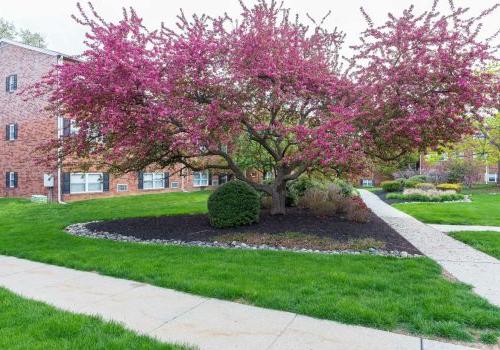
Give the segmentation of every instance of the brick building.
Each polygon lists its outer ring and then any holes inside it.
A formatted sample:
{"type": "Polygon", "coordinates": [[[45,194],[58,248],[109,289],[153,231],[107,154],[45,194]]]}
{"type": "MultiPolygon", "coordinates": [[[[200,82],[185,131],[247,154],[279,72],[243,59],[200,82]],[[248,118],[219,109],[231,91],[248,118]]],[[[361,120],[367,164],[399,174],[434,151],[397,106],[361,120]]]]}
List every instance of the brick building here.
{"type": "Polygon", "coordinates": [[[116,177],[99,171],[91,172],[83,172],[74,167],[65,166],[59,167],[55,163],[38,164],[36,154],[38,147],[57,137],[64,137],[72,132],[71,122],[60,116],[52,115],[46,110],[47,100],[43,97],[26,100],[18,93],[24,88],[38,81],[56,65],[75,61],[72,57],[50,50],[37,48],[5,39],[0,39],[0,76],[5,78],[5,88],[0,93],[0,123],[5,129],[5,136],[0,139],[0,172],[4,177],[4,181],[0,185],[0,197],[30,197],[34,195],[43,195],[54,201],[68,201],[114,195],[177,191],[190,191],[214,187],[228,181],[230,174],[212,175],[209,171],[197,172],[185,171],[181,174],[180,167],[131,173],[116,177]]]}

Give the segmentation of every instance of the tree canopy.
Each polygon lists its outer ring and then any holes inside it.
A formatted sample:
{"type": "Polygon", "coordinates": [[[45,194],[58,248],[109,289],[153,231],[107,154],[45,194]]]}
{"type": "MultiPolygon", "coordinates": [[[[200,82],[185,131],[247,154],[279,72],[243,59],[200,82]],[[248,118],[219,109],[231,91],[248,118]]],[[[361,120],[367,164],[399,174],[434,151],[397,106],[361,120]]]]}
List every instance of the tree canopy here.
{"type": "Polygon", "coordinates": [[[487,10],[477,17],[468,17],[466,9],[451,9],[450,14],[442,15],[435,11],[437,0],[430,11],[416,15],[411,7],[399,17],[390,14],[386,23],[377,28],[365,13],[368,26],[344,70],[340,53],[345,33],[325,28],[322,21],[307,24],[276,1],[259,0],[252,8],[243,4],[240,18],[179,15],[176,29],[164,27],[151,31],[145,28],[139,15],[132,9],[124,11],[123,17],[118,23],[108,23],[90,6],[90,15],[81,8],[77,22],[88,28],[87,47],[80,63],[61,66],[34,88],[39,92],[50,88],[52,108],[75,120],[80,130],[75,137],[61,141],[64,154],[77,154],[115,171],[126,172],[152,165],[163,167],[181,163],[192,169],[228,169],[240,179],[273,196],[273,213],[284,213],[285,185],[305,172],[315,170],[341,173],[362,171],[366,156],[390,160],[418,150],[445,144],[472,130],[467,112],[485,106],[498,106],[498,81],[488,72],[477,74],[478,68],[495,59],[493,45],[477,36],[482,18],[490,14],[496,7],[487,10]],[[270,184],[254,183],[245,177],[241,161],[248,163],[262,166],[274,173],[274,182],[270,184]]]}
{"type": "Polygon", "coordinates": [[[5,38],[5,39],[16,40],[28,45],[42,48],[46,47],[45,39],[41,34],[24,29],[17,30],[14,24],[11,23],[0,17],[0,39],[5,38]]]}

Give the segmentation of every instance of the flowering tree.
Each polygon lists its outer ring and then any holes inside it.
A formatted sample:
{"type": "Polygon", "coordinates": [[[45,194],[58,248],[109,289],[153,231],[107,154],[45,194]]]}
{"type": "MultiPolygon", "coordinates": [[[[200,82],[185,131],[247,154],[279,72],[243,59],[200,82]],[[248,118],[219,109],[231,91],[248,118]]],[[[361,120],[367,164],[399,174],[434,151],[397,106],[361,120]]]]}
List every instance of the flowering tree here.
{"type": "Polygon", "coordinates": [[[369,27],[362,35],[360,45],[354,47],[356,54],[351,61],[355,85],[359,92],[359,103],[363,112],[362,117],[357,119],[358,129],[363,131],[366,154],[388,161],[397,159],[414,150],[425,151],[428,147],[435,148],[460,139],[463,135],[473,133],[472,120],[479,109],[499,106],[499,78],[490,70],[480,69],[497,60],[495,47],[489,43],[497,36],[479,40],[482,19],[492,13],[498,5],[483,11],[478,17],[467,17],[468,9],[456,8],[450,0],[451,14],[442,15],[435,11],[439,1],[434,0],[432,8],[423,14],[415,14],[412,6],[399,17],[389,14],[389,18],[382,26],[376,27],[368,15],[362,10],[369,27]]]}
{"type": "Polygon", "coordinates": [[[138,170],[151,165],[163,167],[180,163],[191,169],[229,169],[239,179],[272,196],[272,214],[282,214],[285,210],[286,183],[311,170],[342,172],[359,170],[365,153],[384,158],[394,158],[421,147],[433,146],[452,139],[469,130],[469,122],[462,116],[467,107],[474,108],[485,102],[482,85],[489,78],[472,74],[473,66],[490,58],[488,44],[477,42],[468,22],[459,18],[465,11],[455,10],[452,17],[440,17],[433,11],[426,15],[417,17],[407,10],[401,18],[392,17],[383,27],[367,29],[349,72],[342,72],[339,62],[339,50],[344,38],[342,32],[325,30],[322,22],[308,26],[296,18],[290,19],[290,12],[274,1],[260,0],[252,9],[242,5],[241,19],[235,22],[226,16],[215,18],[196,16],[190,19],[181,14],[175,30],[163,27],[156,31],[148,31],[134,10],[124,11],[123,19],[117,23],[107,23],[91,8],[90,18],[80,7],[81,17],[76,20],[89,28],[86,50],[80,63],[61,66],[35,88],[39,92],[48,87],[51,91],[52,109],[75,120],[80,130],[78,134],[57,144],[65,154],[74,154],[119,172],[138,170]],[[245,176],[241,159],[253,158],[253,164],[273,171],[275,180],[270,184],[254,183],[245,176]],[[454,29],[447,26],[450,19],[456,22],[454,29]]]}

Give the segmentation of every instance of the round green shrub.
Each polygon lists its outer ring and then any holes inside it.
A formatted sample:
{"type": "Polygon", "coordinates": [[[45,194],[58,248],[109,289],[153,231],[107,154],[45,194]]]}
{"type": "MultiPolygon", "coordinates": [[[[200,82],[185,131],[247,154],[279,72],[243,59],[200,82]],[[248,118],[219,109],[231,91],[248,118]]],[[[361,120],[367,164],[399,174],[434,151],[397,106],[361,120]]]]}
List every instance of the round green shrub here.
{"type": "Polygon", "coordinates": [[[425,175],[415,175],[411,177],[408,180],[414,181],[419,183],[428,182],[428,177],[425,175]]]}
{"type": "Polygon", "coordinates": [[[260,197],[257,191],[245,182],[237,180],[233,180],[225,184],[212,193],[208,201],[208,205],[209,217],[211,225],[218,228],[222,228],[233,227],[251,224],[259,221],[260,207],[260,197]]]}
{"type": "Polygon", "coordinates": [[[381,184],[381,186],[385,192],[394,192],[401,191],[403,188],[403,184],[402,182],[397,180],[392,180],[394,181],[383,181],[381,184]]]}
{"type": "Polygon", "coordinates": [[[413,180],[409,179],[405,179],[407,180],[404,180],[403,185],[404,188],[415,188],[417,184],[421,183],[418,181],[413,180]]]}

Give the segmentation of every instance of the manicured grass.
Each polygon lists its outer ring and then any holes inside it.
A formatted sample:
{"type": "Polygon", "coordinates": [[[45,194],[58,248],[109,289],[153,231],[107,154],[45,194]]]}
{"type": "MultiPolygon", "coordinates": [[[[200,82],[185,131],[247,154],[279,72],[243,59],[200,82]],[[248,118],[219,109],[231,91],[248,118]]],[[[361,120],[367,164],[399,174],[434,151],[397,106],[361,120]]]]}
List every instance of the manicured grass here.
{"type": "Polygon", "coordinates": [[[62,205],[31,204],[27,201],[6,199],[0,200],[0,254],[5,254],[130,279],[201,295],[253,304],[264,307],[290,311],[321,318],[391,330],[401,330],[412,333],[471,341],[481,338],[486,339],[500,329],[500,310],[474,294],[468,286],[446,280],[437,264],[427,258],[407,259],[362,255],[335,255],[303,254],[282,252],[151,245],[96,240],[71,236],[63,232],[63,228],[72,223],[117,218],[206,212],[207,192],[194,192],[103,199],[62,205]]]}
{"type": "Polygon", "coordinates": [[[478,225],[500,226],[500,194],[477,193],[471,194],[472,202],[446,203],[414,203],[394,204],[395,207],[405,212],[426,223],[447,224],[478,225]]]}
{"type": "Polygon", "coordinates": [[[465,231],[460,232],[456,232],[450,233],[452,237],[465,243],[477,249],[498,259],[500,259],[500,232],[489,231],[479,232],[465,231]]]}
{"type": "Polygon", "coordinates": [[[42,303],[22,298],[1,288],[0,289],[0,349],[7,350],[21,349],[40,350],[57,350],[61,349],[76,350],[101,349],[105,350],[140,349],[187,350],[188,348],[179,346],[164,344],[150,338],[138,335],[125,329],[118,324],[102,321],[100,318],[73,314],[59,310],[42,303]]]}

